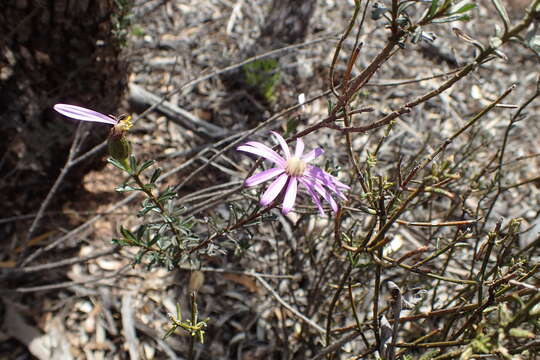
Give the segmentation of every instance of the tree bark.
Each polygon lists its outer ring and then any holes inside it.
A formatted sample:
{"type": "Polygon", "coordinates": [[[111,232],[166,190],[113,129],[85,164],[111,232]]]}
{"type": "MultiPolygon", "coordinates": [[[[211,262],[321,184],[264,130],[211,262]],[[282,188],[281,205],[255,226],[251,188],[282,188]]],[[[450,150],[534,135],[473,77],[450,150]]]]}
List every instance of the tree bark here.
{"type": "MultiPolygon", "coordinates": [[[[48,189],[65,161],[74,132],[76,122],[63,118],[52,111],[52,105],[61,102],[80,105],[106,113],[116,113],[127,82],[127,65],[119,59],[122,44],[113,34],[115,25],[121,23],[122,13],[127,7],[120,9],[114,0],[14,0],[0,2],[0,108],[0,154],[4,154],[0,166],[0,173],[9,174],[0,180],[0,184],[13,190],[17,197],[11,200],[18,202],[24,201],[24,194],[31,192],[38,196],[48,189]]],[[[104,140],[108,130],[105,126],[91,126],[91,135],[86,142],[86,149],[104,140]]],[[[83,175],[84,169],[80,167],[73,175],[77,179],[83,175]]]]}
{"type": "Polygon", "coordinates": [[[273,0],[270,12],[269,12],[261,33],[261,39],[265,45],[276,44],[282,45],[295,43],[303,41],[307,34],[308,27],[316,6],[316,0],[273,0]]]}

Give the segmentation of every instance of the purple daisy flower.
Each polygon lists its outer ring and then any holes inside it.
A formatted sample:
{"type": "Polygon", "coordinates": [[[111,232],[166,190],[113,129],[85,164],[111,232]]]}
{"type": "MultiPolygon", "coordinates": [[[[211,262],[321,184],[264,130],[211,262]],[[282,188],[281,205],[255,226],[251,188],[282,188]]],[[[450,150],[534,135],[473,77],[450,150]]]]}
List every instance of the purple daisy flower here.
{"type": "Polygon", "coordinates": [[[133,125],[131,116],[117,118],[110,115],[108,116],[93,110],[78,106],[66,104],[55,104],[53,107],[55,111],[70,118],[82,121],[105,123],[108,124],[113,125],[112,134],[120,135],[124,132],[128,131],[133,125]]]}
{"type": "Polygon", "coordinates": [[[277,177],[265,191],[260,201],[261,205],[266,206],[272,202],[286,188],[281,212],[286,215],[293,209],[297,194],[299,182],[307,190],[322,215],[325,215],[320,198],[321,197],[329,203],[333,211],[337,212],[338,206],[331,193],[346,201],[343,191],[350,188],[335,177],[327,173],[321,169],[308,163],[324,153],[323,149],[317,148],[303,155],[304,143],[301,138],[297,138],[294,154],[291,153],[284,139],[278,133],[271,131],[283,150],[284,158],[269,147],[259,142],[251,141],[239,146],[237,150],[260,156],[275,163],[277,166],[261,172],[250,177],[245,180],[245,186],[254,186],[277,177]]]}
{"type": "Polygon", "coordinates": [[[59,113],[68,117],[78,120],[92,122],[97,122],[115,125],[118,123],[118,119],[103,114],[96,111],[73,105],[65,104],[57,104],[52,108],[59,113]]]}

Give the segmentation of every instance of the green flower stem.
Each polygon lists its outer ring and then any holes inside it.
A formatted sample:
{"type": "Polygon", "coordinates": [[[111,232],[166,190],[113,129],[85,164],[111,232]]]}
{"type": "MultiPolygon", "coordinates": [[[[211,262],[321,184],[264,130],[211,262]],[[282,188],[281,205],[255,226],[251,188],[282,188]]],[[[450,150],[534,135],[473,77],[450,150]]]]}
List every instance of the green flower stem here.
{"type": "MultiPolygon", "coordinates": [[[[131,173],[131,169],[130,174],[133,179],[140,188],[148,197],[153,202],[155,206],[157,206],[164,220],[174,234],[178,244],[181,244],[181,239],[182,239],[181,235],[173,222],[166,216],[167,212],[163,206],[159,201],[155,195],[153,194],[152,190],[145,186],[140,177],[138,173],[132,172],[131,173]]],[[[147,249],[149,251],[157,251],[162,252],[161,250],[147,249]]]]}

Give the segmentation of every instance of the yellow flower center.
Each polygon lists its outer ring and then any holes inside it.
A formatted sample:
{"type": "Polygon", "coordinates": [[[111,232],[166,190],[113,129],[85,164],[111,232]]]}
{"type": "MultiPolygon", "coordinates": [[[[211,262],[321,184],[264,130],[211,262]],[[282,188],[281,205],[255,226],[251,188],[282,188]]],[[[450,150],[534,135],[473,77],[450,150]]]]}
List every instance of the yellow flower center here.
{"type": "Polygon", "coordinates": [[[297,157],[292,157],[287,160],[285,169],[287,174],[291,176],[297,176],[295,177],[301,176],[303,175],[306,169],[306,164],[304,161],[297,157]]]}
{"type": "Polygon", "coordinates": [[[119,131],[123,131],[121,132],[128,131],[133,125],[132,118],[130,115],[126,117],[119,119],[118,123],[115,126],[116,130],[119,131]]]}

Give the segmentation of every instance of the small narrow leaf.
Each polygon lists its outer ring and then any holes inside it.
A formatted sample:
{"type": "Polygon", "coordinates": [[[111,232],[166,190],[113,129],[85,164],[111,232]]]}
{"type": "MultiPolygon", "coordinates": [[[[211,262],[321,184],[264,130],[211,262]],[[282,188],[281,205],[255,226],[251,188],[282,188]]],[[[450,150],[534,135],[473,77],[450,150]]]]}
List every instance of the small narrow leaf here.
{"type": "Polygon", "coordinates": [[[520,328],[512,328],[509,330],[509,334],[514,337],[521,338],[526,338],[533,339],[535,338],[535,334],[527,330],[520,328]]]}
{"type": "Polygon", "coordinates": [[[129,172],[129,169],[126,168],[124,164],[115,159],[110,157],[110,158],[107,159],[107,163],[108,162],[112,165],[123,171],[129,172]]]}
{"type": "Polygon", "coordinates": [[[138,173],[142,173],[143,171],[155,163],[155,161],[153,160],[149,160],[147,161],[146,161],[142,164],[140,166],[138,170],[138,173]]]}
{"type": "Polygon", "coordinates": [[[137,243],[137,241],[135,235],[130,231],[122,226],[121,225],[120,231],[122,235],[124,238],[124,240],[132,244],[137,243]]]}
{"type": "Polygon", "coordinates": [[[160,234],[156,234],[147,244],[147,247],[151,247],[161,239],[161,235],[160,234]]]}
{"type": "Polygon", "coordinates": [[[431,5],[428,13],[430,18],[432,18],[435,14],[438,6],[439,0],[432,0],[431,3],[431,5]]]}
{"type": "Polygon", "coordinates": [[[132,184],[122,184],[124,185],[117,186],[115,189],[115,191],[120,192],[124,192],[137,191],[141,190],[141,188],[137,186],[133,186],[132,184]]]}
{"type": "Polygon", "coordinates": [[[129,159],[130,163],[130,169],[137,169],[137,162],[136,158],[132,155],[129,159]]]}
{"type": "Polygon", "coordinates": [[[152,184],[154,184],[157,180],[161,174],[162,171],[161,168],[156,168],[158,169],[155,169],[151,177],[150,182],[152,184]]]}
{"type": "Polygon", "coordinates": [[[505,29],[505,34],[507,33],[510,25],[510,20],[507,12],[503,4],[502,4],[501,0],[491,0],[495,7],[499,15],[503,21],[503,22],[505,29]]]}
{"type": "Polygon", "coordinates": [[[468,21],[470,20],[470,16],[465,14],[459,14],[455,15],[447,16],[446,17],[435,19],[431,22],[434,23],[445,23],[457,21],[468,21]]]}
{"type": "Polygon", "coordinates": [[[459,14],[464,13],[473,9],[477,7],[477,5],[473,3],[469,3],[467,4],[466,4],[461,7],[457,8],[457,10],[453,11],[453,14],[459,14]]]}

